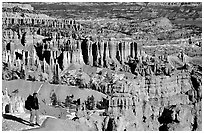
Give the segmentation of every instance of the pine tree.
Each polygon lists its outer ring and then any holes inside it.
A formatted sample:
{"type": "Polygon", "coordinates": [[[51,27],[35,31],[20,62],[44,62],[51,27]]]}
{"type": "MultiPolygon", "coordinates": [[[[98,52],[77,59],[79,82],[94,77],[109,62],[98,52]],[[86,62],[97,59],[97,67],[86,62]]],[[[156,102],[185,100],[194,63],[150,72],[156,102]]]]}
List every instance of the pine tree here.
{"type": "Polygon", "coordinates": [[[55,93],[55,91],[51,96],[51,104],[55,106],[56,104],[57,106],[57,97],[55,93]]]}

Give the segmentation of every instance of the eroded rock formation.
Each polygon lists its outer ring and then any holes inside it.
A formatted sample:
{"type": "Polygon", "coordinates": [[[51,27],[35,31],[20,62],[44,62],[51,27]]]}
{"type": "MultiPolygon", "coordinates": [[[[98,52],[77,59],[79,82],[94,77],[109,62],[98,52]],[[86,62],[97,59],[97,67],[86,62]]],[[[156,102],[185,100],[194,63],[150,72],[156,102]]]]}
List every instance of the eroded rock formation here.
{"type": "MultiPolygon", "coordinates": [[[[180,53],[178,57],[174,55],[170,56],[166,54],[158,56],[150,55],[146,54],[139,46],[139,41],[133,39],[105,37],[85,36],[81,35],[89,31],[84,32],[84,27],[74,20],[56,19],[45,15],[24,13],[26,14],[12,13],[4,12],[2,20],[3,22],[3,70],[3,80],[22,79],[36,81],[43,81],[51,83],[77,86],[80,88],[89,88],[104,93],[107,97],[108,105],[106,118],[99,118],[99,120],[94,120],[99,114],[90,119],[82,117],[78,121],[86,122],[89,127],[98,130],[121,130],[119,131],[132,130],[201,130],[202,126],[201,113],[201,103],[202,95],[201,91],[202,85],[202,74],[191,69],[191,65],[184,57],[184,53],[180,53]],[[69,69],[74,66],[74,69],[69,69]]],[[[171,29],[172,25],[167,18],[160,18],[155,25],[158,29],[165,30],[171,29]]],[[[18,97],[11,99],[6,93],[3,97],[3,109],[10,103],[14,108],[16,99],[20,99],[18,103],[23,104],[22,99],[18,97]]],[[[12,108],[14,112],[19,110],[23,112],[21,104],[20,109],[12,108]]],[[[140,25],[149,25],[145,22],[140,25]]],[[[114,31],[106,31],[111,33],[114,31]]]]}

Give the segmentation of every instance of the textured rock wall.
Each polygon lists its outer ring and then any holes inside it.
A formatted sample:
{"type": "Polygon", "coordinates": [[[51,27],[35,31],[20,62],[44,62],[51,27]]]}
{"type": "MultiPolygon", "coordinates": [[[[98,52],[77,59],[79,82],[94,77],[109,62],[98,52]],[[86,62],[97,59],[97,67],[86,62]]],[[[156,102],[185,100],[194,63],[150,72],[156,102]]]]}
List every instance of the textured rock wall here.
{"type": "Polygon", "coordinates": [[[27,17],[18,16],[18,17],[15,16],[13,17],[9,15],[8,17],[6,14],[5,18],[3,15],[2,20],[2,24],[6,26],[13,25],[20,25],[24,26],[22,25],[36,26],[51,27],[55,28],[56,27],[61,29],[64,28],[68,28],[73,25],[78,29],[81,26],[77,25],[76,26],[76,22],[75,20],[59,19],[52,18],[44,16],[39,16],[37,15],[32,17],[29,13],[27,17]]]}
{"type": "Polygon", "coordinates": [[[112,123],[112,126],[115,127],[113,130],[149,130],[201,130],[202,123],[201,118],[201,99],[200,101],[201,95],[197,93],[201,93],[201,85],[199,82],[192,80],[193,74],[185,70],[179,70],[174,72],[171,76],[166,76],[162,75],[158,76],[150,76],[140,77],[133,79],[126,79],[124,75],[118,74],[113,75],[113,81],[108,82],[101,77],[96,75],[91,79],[93,84],[91,88],[98,91],[110,96],[109,103],[109,117],[116,123],[112,123]],[[197,84],[198,86],[194,87],[196,86],[192,84],[197,84]]]}
{"type": "Polygon", "coordinates": [[[94,41],[84,39],[81,45],[83,51],[82,53],[85,64],[93,66],[99,66],[113,69],[118,70],[123,68],[122,65],[124,65],[125,61],[127,64],[129,57],[136,58],[137,56],[138,51],[137,44],[136,42],[126,41],[122,41],[114,39],[115,40],[109,39],[111,40],[100,40],[94,41]]]}
{"type": "Polygon", "coordinates": [[[117,123],[118,125],[118,130],[172,130],[201,130],[201,124],[202,126],[201,118],[199,121],[197,116],[201,117],[201,101],[199,100],[196,101],[196,97],[195,95],[197,92],[192,85],[192,81],[190,79],[191,75],[184,71],[178,71],[176,74],[170,77],[166,76],[142,77],[140,80],[136,79],[129,84],[125,82],[116,86],[109,87],[117,90],[113,94],[110,101],[109,110],[116,116],[115,121],[117,121],[117,117],[123,114],[126,120],[122,120],[117,123]],[[128,109],[131,116],[132,115],[133,120],[131,120],[124,114],[128,109]],[[118,123],[122,121],[123,121],[123,125],[128,124],[122,128],[123,129],[119,128],[122,125],[118,123]],[[191,91],[194,94],[190,94],[191,91]]]}
{"type": "Polygon", "coordinates": [[[8,94],[7,87],[5,91],[1,91],[3,92],[2,99],[2,112],[3,114],[8,113],[25,113],[24,108],[24,102],[25,102],[24,98],[23,98],[19,96],[15,93],[8,94]]]}
{"type": "Polygon", "coordinates": [[[189,96],[185,94],[190,90],[192,90],[192,85],[190,80],[190,76],[188,73],[184,72],[180,72],[170,77],[168,76],[161,76],[143,77],[132,80],[132,82],[128,80],[124,79],[120,81],[118,81],[106,88],[106,93],[111,92],[113,95],[113,99],[110,103],[110,107],[118,107],[119,105],[126,106],[132,106],[137,104],[144,100],[147,101],[150,99],[157,99],[164,98],[162,99],[168,98],[168,103],[162,103],[165,105],[175,105],[181,103],[183,104],[183,101],[186,105],[189,102],[188,97],[189,96]],[[179,99],[175,100],[174,97],[175,99],[178,95],[179,99]],[[120,97],[125,97],[124,99],[120,97]],[[129,97],[128,99],[126,98],[129,97]]]}

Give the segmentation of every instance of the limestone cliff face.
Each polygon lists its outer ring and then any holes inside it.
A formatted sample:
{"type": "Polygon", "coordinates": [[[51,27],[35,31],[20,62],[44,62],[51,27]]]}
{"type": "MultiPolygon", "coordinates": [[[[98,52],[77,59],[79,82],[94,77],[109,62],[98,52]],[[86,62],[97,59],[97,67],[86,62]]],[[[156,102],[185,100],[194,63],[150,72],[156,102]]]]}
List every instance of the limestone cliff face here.
{"type": "Polygon", "coordinates": [[[129,61],[129,57],[136,59],[138,51],[137,44],[136,42],[128,42],[117,40],[111,40],[111,39],[107,41],[102,40],[98,40],[94,41],[84,39],[81,44],[82,52],[83,57],[85,64],[92,66],[98,66],[108,68],[115,70],[123,70],[124,65],[129,61]]]}
{"type": "MultiPolygon", "coordinates": [[[[115,115],[123,114],[125,119],[127,120],[123,120],[123,124],[128,124],[120,130],[125,130],[123,129],[132,130],[201,130],[201,119],[197,117],[201,115],[201,102],[196,94],[201,90],[198,91],[193,87],[190,74],[184,71],[179,71],[174,75],[170,77],[166,76],[144,77],[140,79],[134,79],[134,82],[129,82],[124,80],[114,85],[109,88],[113,93],[110,102],[109,110],[112,110],[115,115]],[[130,120],[125,114],[128,109],[134,120],[130,120]]],[[[118,127],[121,126],[118,122],[118,127]]]]}

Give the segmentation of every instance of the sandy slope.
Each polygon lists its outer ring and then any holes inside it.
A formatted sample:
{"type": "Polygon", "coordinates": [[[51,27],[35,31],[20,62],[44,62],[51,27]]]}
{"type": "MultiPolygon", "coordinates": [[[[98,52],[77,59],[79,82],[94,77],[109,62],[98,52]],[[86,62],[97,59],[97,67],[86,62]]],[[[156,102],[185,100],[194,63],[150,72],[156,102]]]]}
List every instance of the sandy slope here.
{"type": "Polygon", "coordinates": [[[89,127],[84,124],[81,123],[81,124],[77,122],[70,120],[55,119],[53,118],[47,118],[42,124],[39,128],[31,129],[25,131],[87,131],[92,130],[89,127]]]}
{"type": "Polygon", "coordinates": [[[77,87],[72,87],[64,85],[53,85],[46,83],[40,82],[36,82],[20,80],[14,80],[10,81],[2,81],[2,90],[5,90],[3,89],[8,88],[9,93],[17,89],[19,90],[19,95],[25,98],[29,95],[29,93],[31,94],[40,87],[41,84],[44,84],[42,88],[39,92],[39,99],[41,100],[45,99],[45,101],[49,103],[50,97],[49,99],[51,91],[54,90],[58,97],[60,101],[64,101],[64,100],[68,94],[69,95],[73,94],[75,99],[80,98],[81,98],[82,101],[86,99],[88,95],[89,96],[94,95],[94,97],[98,100],[99,100],[103,97],[105,97],[105,95],[99,92],[93,90],[87,89],[80,89],[77,87]]]}

